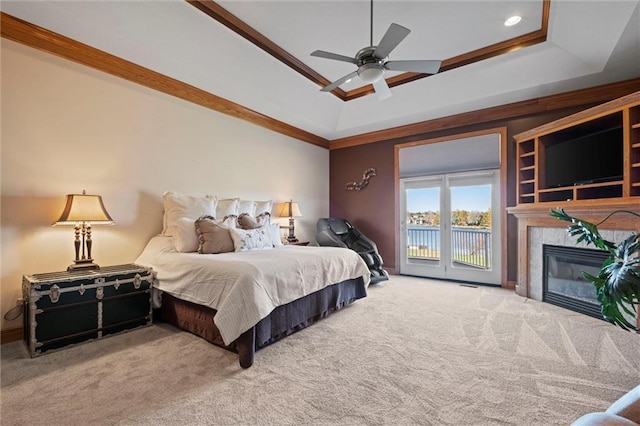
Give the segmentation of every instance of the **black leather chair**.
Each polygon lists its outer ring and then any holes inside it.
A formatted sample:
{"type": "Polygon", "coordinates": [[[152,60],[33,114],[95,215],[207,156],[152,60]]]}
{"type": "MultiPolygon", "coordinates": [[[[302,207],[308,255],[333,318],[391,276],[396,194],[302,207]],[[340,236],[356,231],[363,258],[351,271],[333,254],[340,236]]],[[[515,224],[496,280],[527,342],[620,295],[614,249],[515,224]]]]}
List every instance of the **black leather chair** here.
{"type": "Polygon", "coordinates": [[[347,220],[338,218],[322,218],[317,221],[317,229],[316,240],[319,246],[341,247],[348,248],[357,252],[365,262],[371,271],[371,283],[374,284],[389,279],[388,274],[382,267],[383,263],[382,258],[378,252],[377,245],[371,240],[350,224],[347,220]]]}

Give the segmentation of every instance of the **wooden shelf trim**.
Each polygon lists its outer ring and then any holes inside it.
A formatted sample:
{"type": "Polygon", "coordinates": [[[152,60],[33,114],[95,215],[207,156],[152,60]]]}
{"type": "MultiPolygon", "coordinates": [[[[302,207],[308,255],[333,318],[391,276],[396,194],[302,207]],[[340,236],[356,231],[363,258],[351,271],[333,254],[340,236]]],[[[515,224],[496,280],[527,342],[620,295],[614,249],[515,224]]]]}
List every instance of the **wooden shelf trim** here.
{"type": "MultiPolygon", "coordinates": [[[[570,185],[559,187],[546,187],[535,189],[538,185],[544,185],[544,179],[538,182],[538,177],[543,177],[545,164],[527,165],[518,168],[517,180],[520,189],[529,189],[528,185],[533,185],[533,203],[528,199],[518,198],[520,204],[533,204],[545,206],[554,205],[570,206],[585,203],[591,205],[608,204],[615,200],[627,201],[640,195],[635,188],[640,187],[640,174],[636,173],[636,169],[640,167],[640,163],[634,152],[627,147],[640,147],[640,143],[631,144],[629,132],[629,125],[628,117],[640,103],[640,91],[543,125],[514,136],[520,147],[524,144],[530,145],[532,140],[538,145],[533,146],[533,152],[537,148],[544,151],[546,145],[558,142],[554,136],[566,129],[571,128],[575,131],[582,130],[585,125],[588,129],[594,120],[620,113],[621,117],[627,117],[622,121],[625,128],[623,135],[624,149],[622,164],[625,168],[622,179],[611,181],[570,185]],[[532,179],[531,169],[536,170],[532,179]]],[[[529,164],[529,161],[521,161],[520,164],[529,164]]]]}
{"type": "Polygon", "coordinates": [[[313,134],[198,88],[110,54],[56,33],[19,19],[0,11],[1,20],[0,24],[2,37],[107,73],[149,88],[252,123],[284,135],[315,145],[325,148],[329,148],[329,141],[313,134]]]}
{"type": "Polygon", "coordinates": [[[622,180],[618,181],[604,182],[599,183],[578,185],[561,187],[539,189],[538,192],[543,193],[548,193],[564,191],[569,190],[577,190],[590,188],[601,187],[615,186],[619,186],[623,185],[623,181],[622,180]]]}
{"type": "Polygon", "coordinates": [[[560,119],[535,128],[525,132],[515,135],[514,139],[519,142],[525,141],[531,139],[535,136],[540,136],[558,131],[588,121],[621,111],[626,108],[632,107],[640,104],[640,90],[635,92],[611,101],[560,119]]]}
{"type": "Polygon", "coordinates": [[[636,124],[632,124],[631,127],[633,129],[639,129],[640,127],[640,123],[634,123],[636,124]]]}

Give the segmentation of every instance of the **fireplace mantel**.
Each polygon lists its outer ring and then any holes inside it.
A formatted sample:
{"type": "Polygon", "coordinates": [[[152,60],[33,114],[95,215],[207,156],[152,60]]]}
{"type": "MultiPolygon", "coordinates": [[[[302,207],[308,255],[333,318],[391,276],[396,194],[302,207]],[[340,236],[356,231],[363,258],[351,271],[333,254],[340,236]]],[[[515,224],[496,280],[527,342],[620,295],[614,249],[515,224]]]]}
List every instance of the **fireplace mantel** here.
{"type": "MultiPolygon", "coordinates": [[[[596,202],[577,205],[572,203],[567,203],[521,204],[515,207],[511,207],[507,208],[508,213],[513,214],[518,220],[519,225],[525,222],[527,226],[550,227],[567,227],[568,223],[559,220],[550,216],[551,209],[563,208],[567,214],[593,223],[597,223],[604,219],[610,213],[617,210],[627,210],[640,213],[640,202],[630,202],[626,200],[607,203],[603,203],[601,199],[596,202]]],[[[623,213],[619,213],[610,217],[606,222],[599,226],[599,229],[622,229],[640,232],[640,219],[634,215],[623,213]]]]}

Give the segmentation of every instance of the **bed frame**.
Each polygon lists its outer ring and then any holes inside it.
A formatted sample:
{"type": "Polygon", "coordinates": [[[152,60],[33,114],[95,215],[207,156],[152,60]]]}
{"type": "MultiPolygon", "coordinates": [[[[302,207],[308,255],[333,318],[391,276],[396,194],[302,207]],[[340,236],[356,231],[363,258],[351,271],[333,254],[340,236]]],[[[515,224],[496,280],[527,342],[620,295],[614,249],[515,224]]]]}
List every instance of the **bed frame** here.
{"type": "Polygon", "coordinates": [[[229,345],[225,345],[218,329],[212,321],[217,311],[211,308],[179,299],[166,293],[162,294],[162,306],[160,310],[160,320],[173,325],[182,330],[190,332],[216,345],[239,354],[239,364],[243,368],[249,368],[253,364],[255,352],[287,336],[312,324],[358,299],[366,297],[366,286],[363,278],[357,278],[332,285],[289,303],[276,308],[270,314],[244,333],[229,345]]]}

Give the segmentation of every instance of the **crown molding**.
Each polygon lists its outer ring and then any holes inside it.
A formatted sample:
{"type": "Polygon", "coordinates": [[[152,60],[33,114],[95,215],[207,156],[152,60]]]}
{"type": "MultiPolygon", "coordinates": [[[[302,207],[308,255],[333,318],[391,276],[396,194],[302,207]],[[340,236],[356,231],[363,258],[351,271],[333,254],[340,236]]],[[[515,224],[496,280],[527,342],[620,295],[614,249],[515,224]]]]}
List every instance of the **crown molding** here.
{"type": "Polygon", "coordinates": [[[149,88],[199,105],[212,110],[244,120],[273,131],[324,148],[329,148],[329,141],[318,136],[198,88],[92,47],[69,38],[19,19],[0,11],[0,28],[2,37],[92,68],[149,88]]]}
{"type": "Polygon", "coordinates": [[[636,78],[595,87],[577,90],[503,105],[410,124],[332,140],[330,144],[330,150],[341,149],[366,144],[399,139],[421,134],[502,120],[510,119],[568,108],[607,102],[640,90],[640,78],[636,78]]]}
{"type": "MultiPolygon", "coordinates": [[[[224,25],[261,49],[321,87],[328,86],[332,82],[324,77],[256,30],[212,0],[185,0],[190,4],[220,23],[224,25]]],[[[546,41],[551,0],[543,0],[541,24],[538,30],[447,59],[443,60],[439,73],[447,71],[493,57],[546,41]]],[[[374,93],[373,85],[369,84],[346,92],[338,87],[330,92],[345,102],[374,93]]],[[[394,87],[427,77],[433,74],[412,73],[408,72],[386,79],[388,86],[394,87]]]]}
{"type": "Polygon", "coordinates": [[[193,103],[243,120],[304,142],[332,150],[396,139],[437,131],[542,113],[573,107],[606,102],[640,90],[640,78],[554,95],[484,109],[351,136],[330,141],[306,131],[244,107],[236,103],[86,45],[14,17],[0,11],[0,28],[2,37],[124,79],[193,103]]]}

